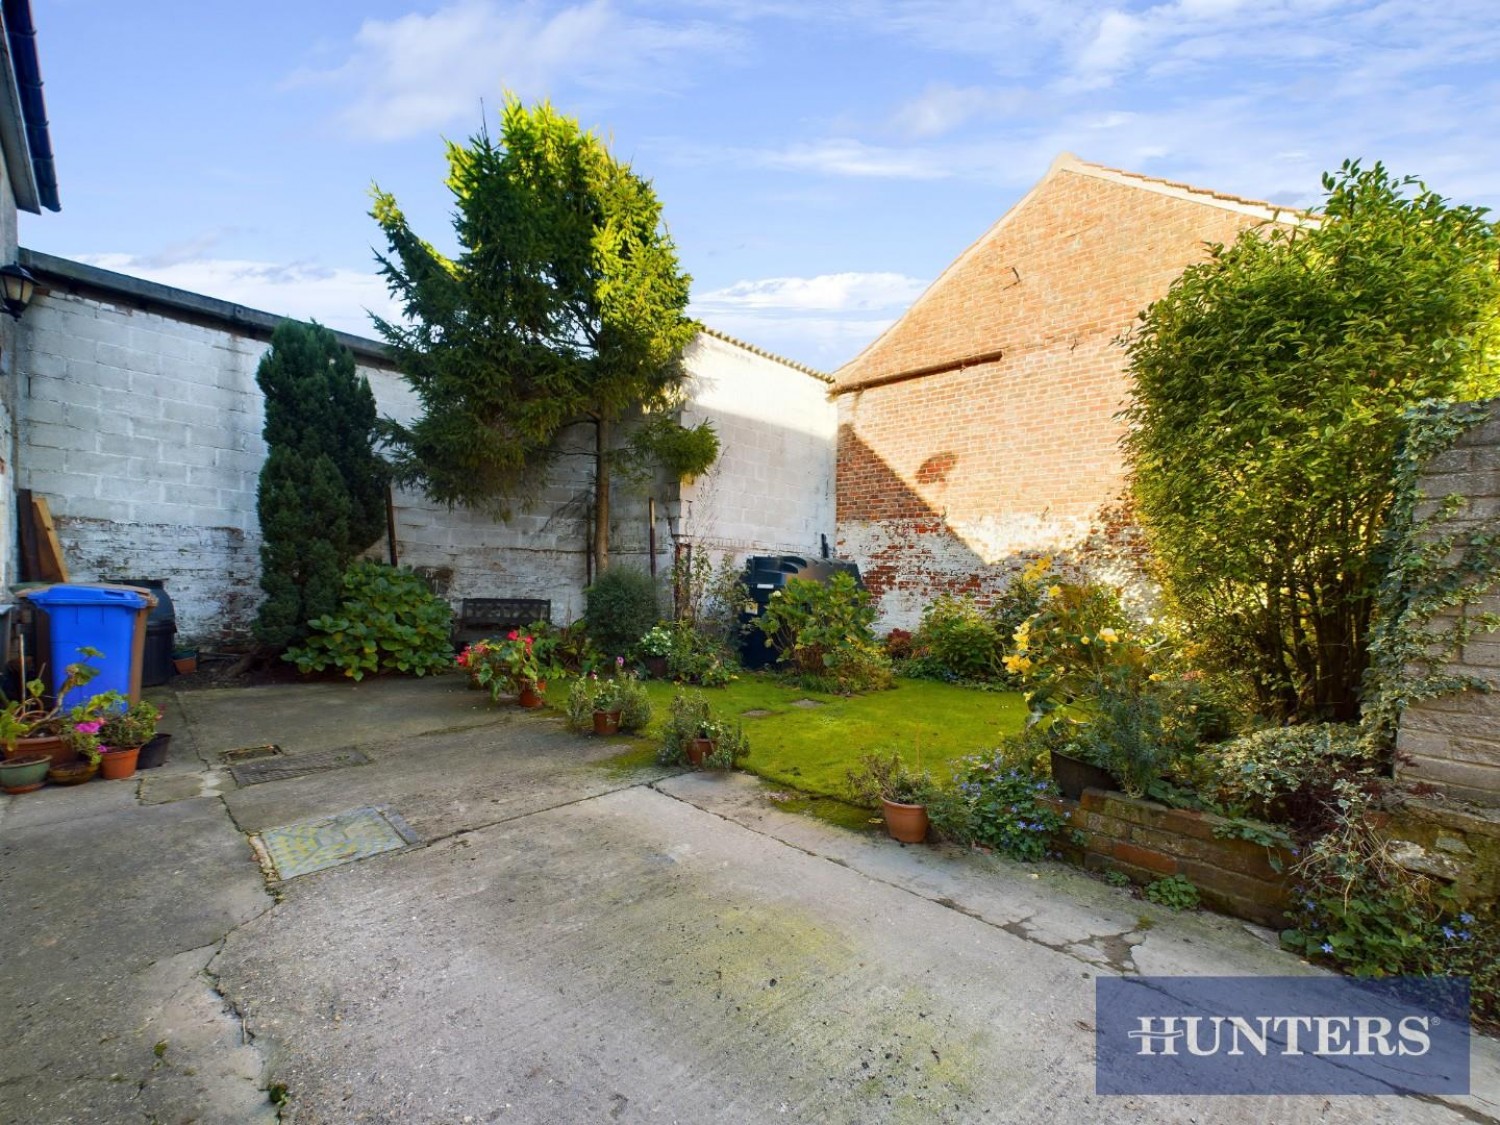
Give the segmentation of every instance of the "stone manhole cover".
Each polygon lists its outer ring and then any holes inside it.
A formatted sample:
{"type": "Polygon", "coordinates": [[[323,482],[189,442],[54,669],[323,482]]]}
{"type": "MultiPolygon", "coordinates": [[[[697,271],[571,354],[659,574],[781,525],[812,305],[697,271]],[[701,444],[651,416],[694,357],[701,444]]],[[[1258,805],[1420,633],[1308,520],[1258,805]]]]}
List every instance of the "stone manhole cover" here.
{"type": "Polygon", "coordinates": [[[743,717],[750,718],[761,718],[771,716],[775,712],[765,709],[751,709],[742,712],[743,717]]]}
{"type": "Polygon", "coordinates": [[[421,841],[400,816],[387,808],[378,806],[355,809],[334,815],[265,830],[252,839],[278,879],[285,880],[417,844],[421,841]]]}
{"type": "Polygon", "coordinates": [[[297,777],[355,765],[369,764],[370,759],[358,749],[344,749],[303,755],[267,757],[231,766],[230,772],[238,785],[245,786],[297,777]]]}
{"type": "Polygon", "coordinates": [[[806,709],[820,708],[826,705],[823,702],[806,698],[791,702],[791,706],[806,709]]]}

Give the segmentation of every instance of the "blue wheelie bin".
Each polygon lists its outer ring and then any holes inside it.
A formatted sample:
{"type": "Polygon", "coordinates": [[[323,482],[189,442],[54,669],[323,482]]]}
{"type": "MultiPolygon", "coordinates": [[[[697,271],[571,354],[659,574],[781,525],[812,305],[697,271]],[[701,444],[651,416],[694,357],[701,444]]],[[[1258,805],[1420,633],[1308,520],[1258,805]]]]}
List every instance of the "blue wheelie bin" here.
{"type": "Polygon", "coordinates": [[[50,640],[46,674],[54,693],[61,688],[67,665],[83,660],[78,649],[88,646],[104,654],[90,661],[100,672],[88,685],[72,689],[60,700],[65,709],[77,706],[104,692],[115,691],[135,700],[139,695],[144,623],[147,609],[155,600],[143,592],[116,587],[62,584],[25,592],[24,596],[47,614],[50,640]]]}

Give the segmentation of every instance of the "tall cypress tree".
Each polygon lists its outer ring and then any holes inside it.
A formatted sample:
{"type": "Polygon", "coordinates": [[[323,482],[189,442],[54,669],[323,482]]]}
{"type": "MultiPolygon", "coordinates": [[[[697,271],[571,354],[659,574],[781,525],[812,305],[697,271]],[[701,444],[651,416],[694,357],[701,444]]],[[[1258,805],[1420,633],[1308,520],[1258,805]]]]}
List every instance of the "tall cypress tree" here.
{"type": "Polygon", "coordinates": [[[337,609],[342,569],[383,534],[385,467],[372,448],[377,416],[372,391],[356,371],[353,356],[328,329],[316,324],[286,321],[277,327],[256,376],[263,395],[268,455],[260,476],[257,506],[263,540],[261,551],[261,586],[266,594],[254,630],[263,644],[281,649],[305,637],[307,621],[337,609]]]}

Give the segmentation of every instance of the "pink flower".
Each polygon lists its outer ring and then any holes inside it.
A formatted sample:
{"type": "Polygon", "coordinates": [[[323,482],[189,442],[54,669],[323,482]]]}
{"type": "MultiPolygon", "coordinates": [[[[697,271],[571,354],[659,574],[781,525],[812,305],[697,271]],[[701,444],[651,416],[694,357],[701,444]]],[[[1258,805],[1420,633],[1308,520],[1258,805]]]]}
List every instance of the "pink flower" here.
{"type": "Polygon", "coordinates": [[[617,656],[615,661],[617,668],[623,667],[625,663],[625,658],[622,656],[617,656]]]}
{"type": "Polygon", "coordinates": [[[76,723],[74,728],[77,732],[88,734],[97,734],[102,726],[102,721],[88,721],[76,723]]]}

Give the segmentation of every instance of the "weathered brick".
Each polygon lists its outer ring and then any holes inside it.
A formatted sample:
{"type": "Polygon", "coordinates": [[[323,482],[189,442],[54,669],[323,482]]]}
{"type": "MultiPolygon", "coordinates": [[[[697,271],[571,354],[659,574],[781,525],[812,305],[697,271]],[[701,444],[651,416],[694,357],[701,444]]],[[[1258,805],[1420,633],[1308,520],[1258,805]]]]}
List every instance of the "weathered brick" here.
{"type": "Polygon", "coordinates": [[[1112,855],[1117,861],[1166,875],[1176,874],[1179,869],[1179,861],[1173,856],[1151,849],[1125,842],[1117,842],[1112,849],[1112,855]]]}

